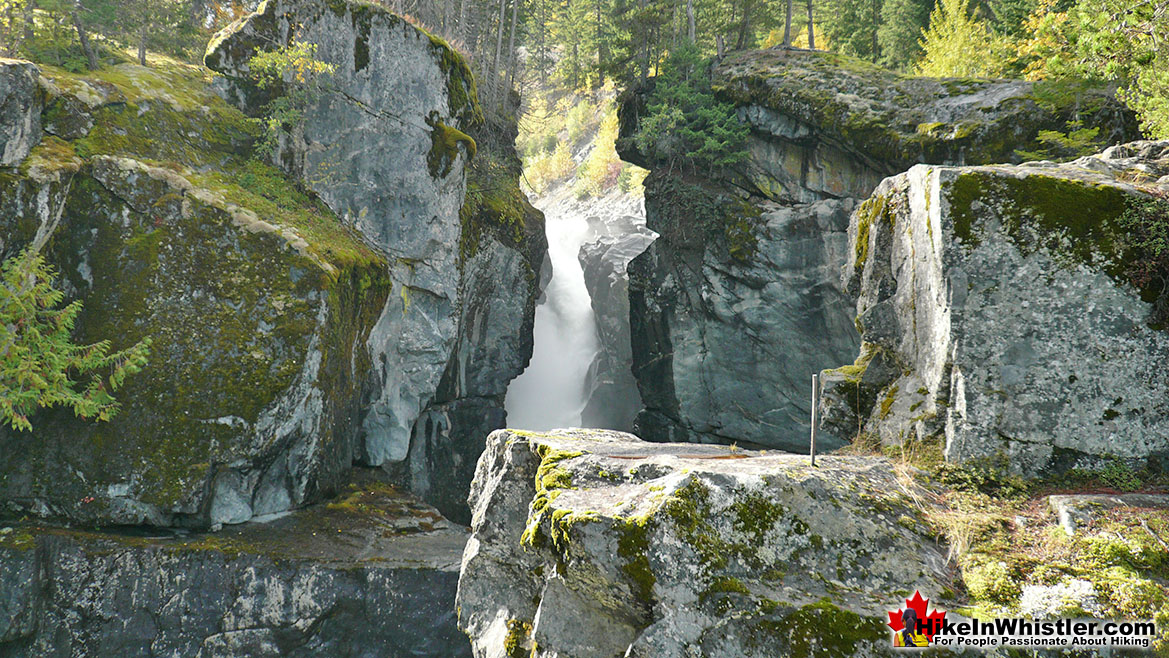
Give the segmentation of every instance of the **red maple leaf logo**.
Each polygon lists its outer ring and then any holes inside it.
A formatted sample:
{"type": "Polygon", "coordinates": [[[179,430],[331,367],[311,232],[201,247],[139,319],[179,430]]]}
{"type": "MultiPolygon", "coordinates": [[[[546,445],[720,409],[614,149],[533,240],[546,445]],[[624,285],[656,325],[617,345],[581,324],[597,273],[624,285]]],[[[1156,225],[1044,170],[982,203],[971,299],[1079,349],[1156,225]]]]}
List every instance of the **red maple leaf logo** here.
{"type": "Polygon", "coordinates": [[[893,611],[888,612],[889,620],[887,624],[895,633],[904,629],[902,614],[906,608],[911,608],[916,612],[918,620],[922,622],[921,631],[928,640],[932,641],[936,631],[941,628],[941,624],[945,617],[945,611],[935,609],[931,612],[927,612],[929,605],[929,600],[922,597],[919,592],[915,591],[913,597],[905,600],[906,607],[893,611]]]}

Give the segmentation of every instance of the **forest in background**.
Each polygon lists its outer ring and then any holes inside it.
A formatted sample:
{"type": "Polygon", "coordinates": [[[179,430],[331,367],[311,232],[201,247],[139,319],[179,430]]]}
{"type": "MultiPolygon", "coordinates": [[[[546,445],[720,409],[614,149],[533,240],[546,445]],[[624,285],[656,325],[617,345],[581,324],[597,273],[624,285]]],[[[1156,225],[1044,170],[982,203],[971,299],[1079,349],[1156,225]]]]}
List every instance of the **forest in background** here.
{"type": "MultiPolygon", "coordinates": [[[[528,164],[539,164],[549,176],[568,166],[556,143],[570,128],[570,104],[589,103],[592,123],[599,127],[614,92],[660,75],[679,88],[651,100],[651,117],[641,138],[645,145],[660,144],[662,135],[685,133],[661,156],[673,159],[678,152],[699,153],[697,169],[734,163],[739,131],[701,80],[710,61],[732,51],[784,44],[838,52],[908,74],[945,77],[1076,78],[1115,83],[1151,137],[1169,137],[1169,0],[385,0],[380,3],[451,43],[468,57],[478,77],[481,99],[489,113],[509,120],[521,111],[528,122],[521,150],[528,164]]],[[[256,3],[209,0],[0,0],[0,52],[77,71],[131,58],[148,65],[148,51],[198,63],[207,39],[218,29],[255,7],[256,3]]],[[[615,185],[620,167],[608,161],[594,163],[588,174],[615,185]]],[[[1090,141],[1069,125],[1068,140],[1090,141]]]]}

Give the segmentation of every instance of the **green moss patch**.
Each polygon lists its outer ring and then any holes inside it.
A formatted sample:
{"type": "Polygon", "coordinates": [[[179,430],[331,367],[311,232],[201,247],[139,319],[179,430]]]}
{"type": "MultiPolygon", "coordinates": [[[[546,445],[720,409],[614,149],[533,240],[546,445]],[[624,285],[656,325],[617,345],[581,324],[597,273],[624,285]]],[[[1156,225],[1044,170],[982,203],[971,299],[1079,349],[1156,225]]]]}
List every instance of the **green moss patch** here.
{"type": "MultiPolygon", "coordinates": [[[[1122,219],[1134,196],[1121,188],[1105,184],[1070,180],[1037,174],[1017,177],[1005,172],[981,171],[963,172],[943,190],[949,201],[955,234],[967,248],[974,249],[981,243],[983,231],[982,218],[992,213],[999,217],[1009,238],[1025,255],[1044,248],[1064,268],[1080,264],[1103,271],[1119,283],[1131,285],[1130,264],[1140,257],[1128,240],[1122,219]]],[[[1162,292],[1159,285],[1149,282],[1137,288],[1145,301],[1152,302],[1162,292]]]]}
{"type": "Polygon", "coordinates": [[[431,176],[435,178],[444,178],[448,176],[460,152],[459,145],[464,147],[468,161],[474,158],[477,150],[476,142],[469,136],[456,128],[449,127],[440,121],[434,120],[429,122],[431,126],[431,138],[432,144],[427,161],[431,176]]]}

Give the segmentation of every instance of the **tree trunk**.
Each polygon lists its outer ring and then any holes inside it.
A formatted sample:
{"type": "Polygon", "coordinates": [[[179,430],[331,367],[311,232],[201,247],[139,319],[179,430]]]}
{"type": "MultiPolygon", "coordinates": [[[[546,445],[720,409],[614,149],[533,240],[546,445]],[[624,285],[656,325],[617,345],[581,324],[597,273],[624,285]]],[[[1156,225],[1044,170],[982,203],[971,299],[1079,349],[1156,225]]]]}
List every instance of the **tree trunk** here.
{"type": "Polygon", "coordinates": [[[148,30],[146,25],[140,27],[138,47],[138,61],[141,66],[147,66],[146,58],[147,34],[148,30]]]}
{"type": "Polygon", "coordinates": [[[686,10],[688,25],[688,39],[691,44],[695,43],[696,39],[695,17],[694,6],[694,0],[687,0],[686,10]]]}
{"type": "Polygon", "coordinates": [[[459,7],[459,13],[458,24],[454,33],[458,35],[459,39],[465,43],[467,37],[466,20],[466,7],[468,0],[460,0],[459,7]]]}
{"type": "Polygon", "coordinates": [[[594,0],[595,4],[596,26],[597,54],[597,63],[598,81],[603,84],[604,80],[604,68],[607,58],[607,50],[603,32],[603,14],[602,12],[603,4],[602,0],[594,0]]]}
{"type": "Polygon", "coordinates": [[[808,33],[808,44],[810,50],[815,50],[814,24],[813,21],[813,0],[807,0],[808,33]]]}
{"type": "Polygon", "coordinates": [[[752,12],[752,8],[750,3],[744,3],[743,10],[743,14],[740,23],[736,43],[736,50],[741,50],[745,48],[747,39],[750,29],[750,19],[752,12]]]}
{"type": "MultiPolygon", "coordinates": [[[[640,49],[640,81],[643,87],[648,78],[650,39],[650,34],[648,26],[643,26],[642,29],[640,49]]],[[[639,0],[639,16],[646,16],[647,0],[639,0]]]]}
{"type": "Polygon", "coordinates": [[[80,12],[84,10],[80,0],[75,0],[73,9],[71,16],[74,26],[77,32],[81,48],[87,60],[87,66],[89,70],[98,70],[99,64],[96,53],[92,47],[80,16],[80,12]]]}
{"type": "Polygon", "coordinates": [[[881,0],[873,0],[872,5],[873,9],[872,26],[871,53],[872,59],[875,62],[879,60],[879,53],[878,28],[880,24],[881,4],[881,0]]]}
{"type": "Polygon", "coordinates": [[[514,88],[516,71],[518,58],[515,43],[517,27],[519,7],[521,0],[514,0],[512,7],[512,12],[508,50],[508,76],[507,83],[503,91],[503,100],[502,105],[506,111],[512,90],[514,88]]]}
{"type": "Polygon", "coordinates": [[[35,38],[34,29],[35,22],[34,11],[36,8],[36,0],[27,0],[24,7],[23,26],[23,38],[26,43],[32,42],[35,38]]]}
{"type": "Polygon", "coordinates": [[[793,14],[793,0],[787,0],[786,5],[786,12],[784,36],[783,45],[786,47],[790,47],[792,42],[791,39],[791,30],[793,14]]]}
{"type": "Polygon", "coordinates": [[[719,60],[723,59],[724,53],[724,39],[722,34],[718,34],[716,37],[716,55],[719,60]]]}
{"type": "Polygon", "coordinates": [[[499,67],[502,51],[503,35],[506,16],[507,0],[500,0],[495,53],[491,70],[491,74],[489,82],[489,97],[493,102],[497,100],[499,76],[499,67]]]}

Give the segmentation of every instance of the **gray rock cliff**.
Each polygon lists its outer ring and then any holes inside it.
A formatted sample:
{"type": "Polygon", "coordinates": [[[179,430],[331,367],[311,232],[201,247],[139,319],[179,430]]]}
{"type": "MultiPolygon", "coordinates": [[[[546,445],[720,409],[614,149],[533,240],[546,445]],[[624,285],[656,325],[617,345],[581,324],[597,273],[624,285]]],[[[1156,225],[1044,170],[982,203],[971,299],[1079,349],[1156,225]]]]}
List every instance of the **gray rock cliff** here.
{"type": "Polygon", "coordinates": [[[41,136],[41,115],[43,95],[38,84],[39,71],[33,64],[24,61],[0,58],[0,167],[15,165],[25,158],[31,149],[37,145],[41,136]]]}
{"type": "MultiPolygon", "coordinates": [[[[624,158],[655,170],[646,183],[647,224],[662,236],[629,267],[634,370],[645,406],[636,422],[637,433],[649,440],[741,443],[806,452],[811,406],[810,375],[854,358],[859,347],[852,300],[837,276],[849,256],[847,221],[854,207],[885,178],[918,162],[963,164],[1017,161],[1016,148],[1035,148],[1040,129],[1064,130],[1072,118],[1103,127],[1111,140],[1135,134],[1132,118],[1106,91],[1079,84],[910,78],[831,53],[776,49],[732,54],[714,68],[712,86],[717,97],[734,103],[750,130],[747,164],[700,179],[645,161],[632,140],[644,108],[641,96],[630,94],[623,99],[620,150],[624,158]]],[[[824,435],[824,448],[839,447],[854,434],[824,435]]]]}
{"type": "Polygon", "coordinates": [[[365,342],[389,294],[385,259],[273,169],[246,160],[254,135],[244,116],[207,90],[199,73],[187,69],[153,70],[126,64],[86,78],[46,69],[47,114],[74,113],[73,125],[93,124],[67,140],[48,135],[17,167],[0,169],[0,217],[5,257],[31,245],[61,272],[58,283],[71,299],[83,300],[74,339],[86,344],[109,339],[116,350],[149,335],[155,343],[148,366],[116,392],[123,409],[108,423],[87,422],[60,408],[36,413],[33,433],[0,430],[0,498],[7,514],[63,518],[82,523],[208,527],[290,509],[332,493],[352,463],[360,426],[356,423],[370,357],[365,342]],[[273,200],[242,185],[280,191],[273,200]]]}
{"type": "Polygon", "coordinates": [[[365,482],[331,505],[303,510],[279,519],[249,523],[215,535],[119,534],[30,525],[0,526],[0,655],[15,657],[93,656],[203,658],[302,656],[452,658],[471,655],[469,642],[455,627],[453,606],[460,555],[466,539],[466,531],[443,520],[437,513],[381,485],[365,482]]]}
{"type": "Polygon", "coordinates": [[[256,109],[263,94],[247,81],[247,60],[256,52],[294,39],[317,44],[317,58],[334,66],[321,98],[308,110],[303,128],[283,140],[277,158],[285,169],[318,193],[326,204],[387,257],[392,290],[367,342],[374,364],[362,426],[361,462],[399,472],[412,488],[454,516],[465,517],[465,492],[485,435],[504,425],[502,399],[507,383],[521,372],[529,357],[537,278],[544,256],[542,219],[518,190],[519,163],[514,151],[514,126],[484,124],[471,74],[461,56],[436,37],[375,6],[358,3],[269,0],[243,22],[224,31],[208,48],[207,65],[232,79],[228,92],[246,109],[256,109]],[[478,152],[478,163],[468,166],[469,147],[478,152]]]}

